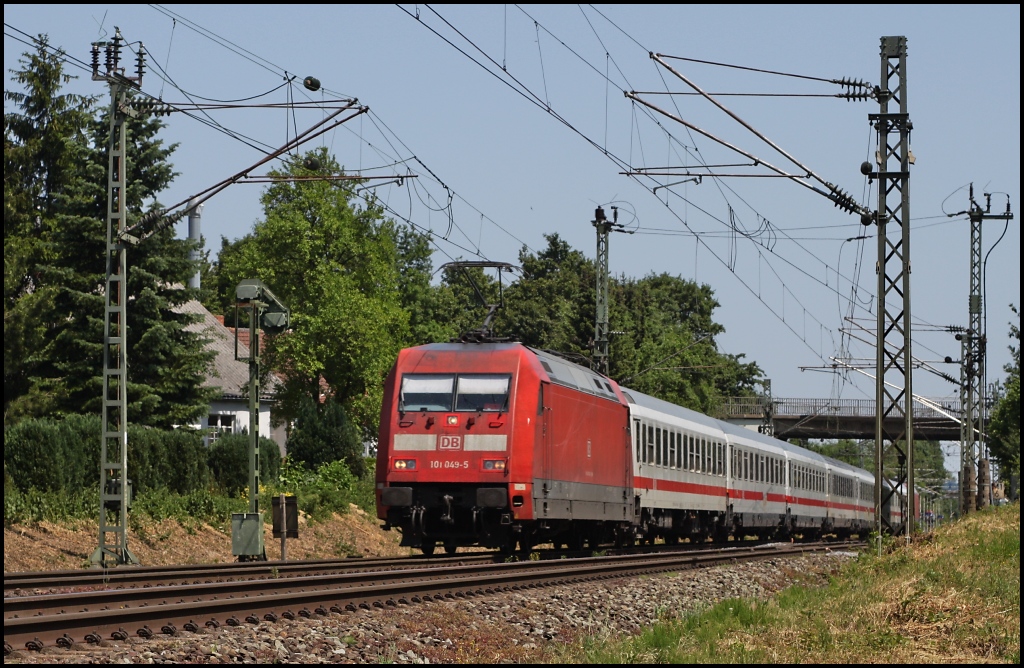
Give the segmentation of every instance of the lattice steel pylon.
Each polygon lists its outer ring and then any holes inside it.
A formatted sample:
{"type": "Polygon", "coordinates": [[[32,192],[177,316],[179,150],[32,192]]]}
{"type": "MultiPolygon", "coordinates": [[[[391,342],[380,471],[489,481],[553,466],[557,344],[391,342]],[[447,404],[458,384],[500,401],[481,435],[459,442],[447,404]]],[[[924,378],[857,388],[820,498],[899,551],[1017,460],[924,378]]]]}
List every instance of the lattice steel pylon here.
{"type": "Polygon", "coordinates": [[[876,170],[868,174],[878,181],[878,211],[863,220],[868,224],[874,222],[878,228],[876,379],[875,515],[875,528],[878,533],[901,532],[909,539],[913,531],[914,476],[912,402],[911,300],[910,289],[910,214],[909,167],[911,163],[910,136],[912,126],[907,109],[906,57],[907,53],[906,36],[881,37],[881,68],[880,85],[876,93],[880,106],[880,113],[868,115],[877,132],[876,170]],[[895,450],[898,465],[889,487],[885,485],[884,456],[895,450]],[[904,417],[902,432],[890,433],[885,428],[885,419],[894,414],[904,417]],[[901,524],[892,521],[883,510],[889,504],[897,504],[902,493],[907,502],[898,506],[901,524]],[[890,111],[890,103],[898,104],[898,111],[890,111]]]}
{"type": "Polygon", "coordinates": [[[105,261],[106,266],[101,418],[100,502],[97,547],[89,560],[96,566],[135,564],[139,561],[127,546],[127,513],[131,495],[127,456],[127,271],[125,231],[126,227],[126,120],[138,114],[129,107],[129,91],[140,87],[145,54],[140,44],[137,60],[137,77],[125,77],[120,66],[120,51],[125,41],[116,27],[111,42],[97,42],[92,45],[92,80],[108,82],[111,94],[110,129],[108,148],[108,201],[105,261]],[[105,71],[100,73],[99,54],[102,46],[105,54],[105,71]]]}

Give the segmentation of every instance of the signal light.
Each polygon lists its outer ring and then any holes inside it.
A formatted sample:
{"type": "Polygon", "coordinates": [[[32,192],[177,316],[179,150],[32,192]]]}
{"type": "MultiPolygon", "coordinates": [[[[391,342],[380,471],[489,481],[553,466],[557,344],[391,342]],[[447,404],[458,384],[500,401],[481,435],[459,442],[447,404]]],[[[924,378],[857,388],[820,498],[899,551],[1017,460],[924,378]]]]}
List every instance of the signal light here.
{"type": "Polygon", "coordinates": [[[506,460],[503,459],[499,460],[483,460],[483,469],[486,470],[504,471],[506,468],[506,460]]]}
{"type": "Polygon", "coordinates": [[[416,470],[416,459],[399,459],[393,461],[392,468],[395,470],[416,470]]]}

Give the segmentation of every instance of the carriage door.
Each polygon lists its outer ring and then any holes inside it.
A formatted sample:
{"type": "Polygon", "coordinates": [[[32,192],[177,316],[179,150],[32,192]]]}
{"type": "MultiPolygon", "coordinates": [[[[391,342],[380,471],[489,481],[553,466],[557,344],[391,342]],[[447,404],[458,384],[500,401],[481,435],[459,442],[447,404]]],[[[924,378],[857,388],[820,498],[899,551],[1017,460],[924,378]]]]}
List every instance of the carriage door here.
{"type": "Polygon", "coordinates": [[[638,476],[641,472],[641,429],[642,431],[641,423],[639,418],[634,418],[632,422],[632,427],[631,432],[632,456],[635,460],[636,464],[630,463],[628,469],[637,471],[638,476]]]}
{"type": "Polygon", "coordinates": [[[550,495],[553,478],[554,457],[552,451],[552,429],[551,408],[548,401],[550,392],[546,391],[547,383],[541,382],[540,386],[538,402],[539,433],[540,471],[542,487],[542,498],[547,499],[550,495]]]}

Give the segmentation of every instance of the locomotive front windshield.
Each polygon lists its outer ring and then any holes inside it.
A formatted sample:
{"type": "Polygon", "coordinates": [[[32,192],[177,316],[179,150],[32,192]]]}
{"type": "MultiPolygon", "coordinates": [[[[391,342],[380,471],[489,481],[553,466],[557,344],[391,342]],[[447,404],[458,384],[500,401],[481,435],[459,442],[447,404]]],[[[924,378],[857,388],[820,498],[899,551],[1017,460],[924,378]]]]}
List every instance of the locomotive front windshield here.
{"type": "Polygon", "coordinates": [[[428,411],[449,412],[453,410],[467,412],[505,412],[508,408],[508,400],[511,376],[506,374],[403,374],[399,400],[399,411],[428,411]]]}

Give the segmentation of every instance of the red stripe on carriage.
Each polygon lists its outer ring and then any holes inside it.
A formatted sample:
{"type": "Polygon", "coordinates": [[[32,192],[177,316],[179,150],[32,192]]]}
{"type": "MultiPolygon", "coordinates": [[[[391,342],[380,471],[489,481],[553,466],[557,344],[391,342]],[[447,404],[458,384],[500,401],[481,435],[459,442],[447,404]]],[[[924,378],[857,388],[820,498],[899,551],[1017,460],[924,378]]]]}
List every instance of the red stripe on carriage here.
{"type": "Polygon", "coordinates": [[[634,486],[636,489],[666,491],[711,496],[726,496],[726,491],[724,486],[720,486],[674,481],[644,477],[634,477],[634,486]]]}

